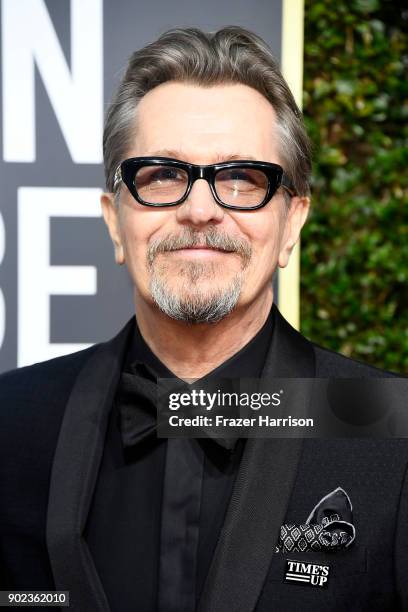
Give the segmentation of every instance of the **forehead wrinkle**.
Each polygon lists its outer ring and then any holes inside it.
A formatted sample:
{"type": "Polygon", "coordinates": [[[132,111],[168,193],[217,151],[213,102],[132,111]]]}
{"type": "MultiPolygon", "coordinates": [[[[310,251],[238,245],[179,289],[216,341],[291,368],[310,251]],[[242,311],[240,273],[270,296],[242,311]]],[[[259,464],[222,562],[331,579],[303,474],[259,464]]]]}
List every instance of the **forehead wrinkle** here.
{"type": "MultiPolygon", "coordinates": [[[[228,154],[220,152],[216,152],[212,157],[212,163],[219,163],[227,161],[238,160],[251,160],[255,161],[259,159],[250,154],[240,153],[232,153],[228,154]]],[[[170,149],[164,148],[166,149],[161,149],[149,151],[143,155],[147,156],[170,157],[175,158],[181,161],[189,161],[187,154],[181,150],[170,149]]]]}

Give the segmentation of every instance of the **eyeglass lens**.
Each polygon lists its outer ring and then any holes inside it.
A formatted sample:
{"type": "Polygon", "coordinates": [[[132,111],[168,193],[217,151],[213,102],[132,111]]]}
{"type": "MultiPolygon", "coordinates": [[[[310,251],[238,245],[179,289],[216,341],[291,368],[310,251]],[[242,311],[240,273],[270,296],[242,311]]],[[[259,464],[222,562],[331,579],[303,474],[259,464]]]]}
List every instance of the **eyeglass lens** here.
{"type": "MultiPolygon", "coordinates": [[[[259,205],[265,198],[268,187],[268,179],[262,170],[240,167],[219,170],[216,174],[214,184],[218,198],[224,203],[228,205],[247,207],[259,205]]],[[[185,195],[189,181],[188,174],[184,169],[163,165],[154,165],[150,166],[144,166],[137,171],[134,183],[140,198],[147,203],[154,204],[170,204],[180,199],[185,195]]]]}

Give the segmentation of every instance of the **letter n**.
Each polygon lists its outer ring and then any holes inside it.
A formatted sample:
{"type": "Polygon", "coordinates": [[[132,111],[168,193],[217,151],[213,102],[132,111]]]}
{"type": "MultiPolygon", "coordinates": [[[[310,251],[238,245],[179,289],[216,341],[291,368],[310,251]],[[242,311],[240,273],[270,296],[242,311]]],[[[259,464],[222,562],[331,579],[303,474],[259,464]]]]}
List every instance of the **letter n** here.
{"type": "Polygon", "coordinates": [[[34,162],[36,158],[35,125],[35,66],[37,67],[69,151],[74,163],[100,163],[102,159],[101,148],[103,113],[103,79],[102,0],[71,0],[71,69],[68,66],[46,7],[43,0],[1,0],[2,16],[2,27],[3,155],[5,162],[34,162]]]}

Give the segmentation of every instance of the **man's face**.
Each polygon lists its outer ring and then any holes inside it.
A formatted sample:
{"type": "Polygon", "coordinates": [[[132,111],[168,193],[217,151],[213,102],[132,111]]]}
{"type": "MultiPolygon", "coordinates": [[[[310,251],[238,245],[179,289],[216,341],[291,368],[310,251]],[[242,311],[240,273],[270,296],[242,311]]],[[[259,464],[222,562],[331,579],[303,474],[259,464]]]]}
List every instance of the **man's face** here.
{"type": "MultiPolygon", "coordinates": [[[[174,207],[152,208],[138,204],[122,182],[117,207],[110,193],[101,197],[105,218],[115,245],[116,260],[127,265],[134,284],[136,303],[158,304],[162,311],[174,318],[198,322],[219,320],[235,308],[270,302],[272,294],[271,279],[277,265],[285,266],[307,215],[308,198],[293,198],[289,209],[280,189],[265,207],[252,211],[226,210],[216,203],[205,180],[196,180],[186,202],[174,207]]],[[[253,159],[281,164],[275,113],[269,102],[256,90],[241,84],[218,85],[208,88],[190,84],[168,82],[155,88],[142,99],[137,110],[133,142],[125,157],[148,156],[166,156],[197,164],[208,164],[235,159],[253,159]]]]}

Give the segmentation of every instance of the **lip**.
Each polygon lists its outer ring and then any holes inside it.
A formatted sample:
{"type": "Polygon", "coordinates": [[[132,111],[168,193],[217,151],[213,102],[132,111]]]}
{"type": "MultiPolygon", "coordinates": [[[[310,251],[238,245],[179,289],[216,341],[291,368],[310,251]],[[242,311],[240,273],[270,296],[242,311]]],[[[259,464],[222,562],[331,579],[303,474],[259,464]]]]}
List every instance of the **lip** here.
{"type": "Polygon", "coordinates": [[[196,246],[186,247],[185,247],[181,249],[176,249],[179,250],[207,250],[218,251],[222,251],[221,249],[217,249],[212,247],[209,247],[205,245],[194,245],[196,246]]]}
{"type": "Polygon", "coordinates": [[[179,254],[185,256],[195,257],[202,256],[207,257],[215,255],[223,255],[231,253],[231,251],[227,251],[204,246],[192,246],[194,247],[189,247],[178,249],[169,252],[179,254]]]}

